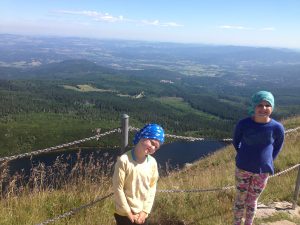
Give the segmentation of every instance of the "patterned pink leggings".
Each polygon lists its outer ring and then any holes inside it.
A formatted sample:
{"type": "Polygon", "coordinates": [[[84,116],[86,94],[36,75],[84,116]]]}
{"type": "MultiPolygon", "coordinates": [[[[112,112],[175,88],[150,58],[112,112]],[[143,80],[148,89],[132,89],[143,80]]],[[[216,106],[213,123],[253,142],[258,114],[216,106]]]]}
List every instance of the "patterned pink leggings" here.
{"type": "Polygon", "coordinates": [[[269,175],[268,173],[258,174],[253,173],[249,172],[236,168],[235,174],[236,180],[236,197],[234,205],[234,225],[241,225],[244,212],[246,207],[245,225],[252,225],[257,207],[257,202],[260,195],[266,186],[269,175]]]}

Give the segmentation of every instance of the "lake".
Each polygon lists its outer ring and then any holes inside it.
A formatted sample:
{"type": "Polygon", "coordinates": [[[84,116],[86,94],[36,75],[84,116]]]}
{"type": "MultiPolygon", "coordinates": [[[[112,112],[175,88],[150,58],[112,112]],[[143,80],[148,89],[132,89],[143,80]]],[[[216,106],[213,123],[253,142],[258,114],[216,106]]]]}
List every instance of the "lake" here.
{"type": "MultiPolygon", "coordinates": [[[[188,142],[184,141],[174,142],[162,145],[160,149],[153,155],[156,159],[158,163],[160,172],[162,172],[166,170],[179,169],[183,167],[187,164],[192,163],[213,152],[227,145],[223,142],[215,141],[205,141],[200,141],[188,142]]],[[[89,148],[87,149],[81,148],[81,150],[77,149],[72,149],[56,152],[52,152],[31,157],[33,158],[27,157],[10,161],[9,166],[10,174],[17,172],[23,171],[24,174],[29,175],[32,167],[42,163],[47,167],[53,165],[58,158],[61,162],[66,163],[69,165],[74,165],[79,158],[84,160],[84,162],[88,163],[91,156],[98,161],[104,162],[105,160],[114,162],[116,158],[120,153],[120,149],[99,149],[89,148]]]]}
{"type": "Polygon", "coordinates": [[[154,155],[157,161],[160,168],[161,172],[164,172],[168,167],[168,170],[177,169],[181,169],[186,165],[194,162],[222,148],[226,145],[224,142],[215,141],[211,141],[205,140],[207,141],[197,141],[191,142],[181,141],[163,145],[160,150],[157,151],[154,155]]]}

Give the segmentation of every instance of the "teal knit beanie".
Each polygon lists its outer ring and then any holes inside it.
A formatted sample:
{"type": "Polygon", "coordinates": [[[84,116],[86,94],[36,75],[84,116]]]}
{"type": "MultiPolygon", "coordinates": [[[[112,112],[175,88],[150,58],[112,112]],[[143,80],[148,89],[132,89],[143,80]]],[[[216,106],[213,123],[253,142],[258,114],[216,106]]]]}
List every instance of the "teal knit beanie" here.
{"type": "Polygon", "coordinates": [[[262,101],[266,101],[271,104],[271,105],[274,111],[275,103],[274,97],[272,93],[267,91],[260,91],[256,93],[252,96],[251,103],[251,105],[249,109],[249,114],[250,116],[254,115],[255,109],[256,106],[262,101]]]}

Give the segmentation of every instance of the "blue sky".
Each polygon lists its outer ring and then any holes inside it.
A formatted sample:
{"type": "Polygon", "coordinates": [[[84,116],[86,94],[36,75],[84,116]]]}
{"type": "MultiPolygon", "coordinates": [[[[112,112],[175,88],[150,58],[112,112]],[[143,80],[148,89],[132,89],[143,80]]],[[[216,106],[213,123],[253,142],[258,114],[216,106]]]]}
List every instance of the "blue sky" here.
{"type": "Polygon", "coordinates": [[[40,0],[0,0],[0,33],[40,35],[76,36],[82,37],[138,40],[212,44],[280,47],[295,48],[300,49],[300,1],[296,0],[169,0],[40,0]]]}

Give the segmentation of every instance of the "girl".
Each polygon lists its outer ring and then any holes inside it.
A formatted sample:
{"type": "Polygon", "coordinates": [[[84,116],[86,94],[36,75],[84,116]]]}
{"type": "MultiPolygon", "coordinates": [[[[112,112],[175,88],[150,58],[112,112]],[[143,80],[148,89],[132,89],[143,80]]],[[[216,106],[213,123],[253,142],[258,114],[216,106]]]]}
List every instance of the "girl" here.
{"type": "Polygon", "coordinates": [[[164,131],[161,126],[154,124],[149,124],[136,133],[134,140],[135,147],[131,150],[119,157],[115,166],[113,178],[113,186],[115,202],[115,217],[117,225],[142,224],[146,224],[146,220],[151,210],[154,200],[158,175],[157,162],[151,155],[159,149],[161,144],[164,142],[164,131]]]}
{"type": "Polygon", "coordinates": [[[235,129],[233,140],[233,144],[237,152],[236,159],[236,169],[235,173],[236,181],[236,197],[234,205],[234,225],[240,225],[242,222],[243,215],[246,210],[245,221],[244,225],[252,225],[256,211],[258,198],[266,186],[269,174],[274,174],[274,166],[273,162],[282,148],[284,140],[284,129],[282,124],[269,117],[274,109],[274,98],[271,92],[264,91],[260,91],[252,96],[252,103],[249,112],[250,116],[238,122],[235,129]]]}

